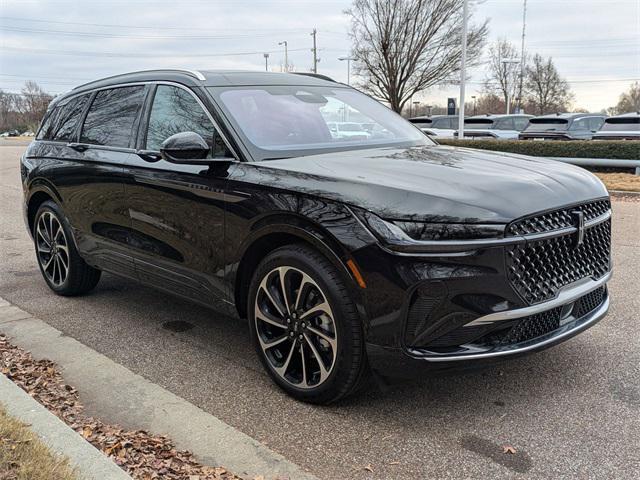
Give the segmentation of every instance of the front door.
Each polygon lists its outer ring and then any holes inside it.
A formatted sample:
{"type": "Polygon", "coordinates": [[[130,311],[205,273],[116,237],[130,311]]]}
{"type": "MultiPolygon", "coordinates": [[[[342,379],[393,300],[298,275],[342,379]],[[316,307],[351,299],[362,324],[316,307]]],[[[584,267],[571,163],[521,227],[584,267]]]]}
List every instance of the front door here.
{"type": "Polygon", "coordinates": [[[160,84],[155,86],[148,101],[137,145],[147,153],[129,160],[125,166],[127,204],[134,234],[131,239],[137,272],[141,281],[208,305],[228,307],[228,292],[223,283],[224,263],[223,247],[225,235],[224,223],[226,172],[200,165],[177,165],[158,159],[161,143],[172,134],[183,132],[196,132],[206,140],[210,147],[210,156],[219,155],[218,149],[221,142],[212,120],[195,94],[185,87],[172,84],[160,84]]]}

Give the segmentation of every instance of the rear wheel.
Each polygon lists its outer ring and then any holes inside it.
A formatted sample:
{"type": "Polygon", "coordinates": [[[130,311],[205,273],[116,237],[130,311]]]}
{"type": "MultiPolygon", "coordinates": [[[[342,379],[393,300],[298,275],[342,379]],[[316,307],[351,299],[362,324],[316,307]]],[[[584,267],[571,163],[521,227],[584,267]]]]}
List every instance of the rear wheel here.
{"type": "Polygon", "coordinates": [[[360,320],[340,274],[326,258],[311,248],[301,245],[292,245],[277,249],[264,259],[257,268],[251,285],[248,306],[251,330],[257,352],[268,373],[280,387],[295,398],[314,403],[331,403],[353,392],[357,387],[367,368],[360,320]]]}
{"type": "Polygon", "coordinates": [[[72,239],[71,232],[65,217],[59,206],[51,201],[46,201],[41,205],[36,214],[34,222],[34,241],[39,268],[48,286],[56,293],[60,295],[71,296],[88,292],[96,286],[100,278],[101,271],[91,267],[79,256],[72,239]]]}

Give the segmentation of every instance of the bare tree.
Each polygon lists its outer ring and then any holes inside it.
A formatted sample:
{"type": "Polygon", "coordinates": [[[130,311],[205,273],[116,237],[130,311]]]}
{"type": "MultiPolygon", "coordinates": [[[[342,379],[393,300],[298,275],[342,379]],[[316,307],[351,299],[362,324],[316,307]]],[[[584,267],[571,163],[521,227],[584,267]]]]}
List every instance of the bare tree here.
{"type": "Polygon", "coordinates": [[[53,96],[44,91],[35,81],[27,81],[21,92],[22,103],[21,108],[26,123],[34,130],[46,112],[47,108],[53,97],[53,96]]]}
{"type": "Polygon", "coordinates": [[[621,94],[617,105],[609,108],[610,114],[614,115],[632,112],[640,112],[640,82],[634,82],[630,87],[628,91],[621,94]]]}
{"type": "Polygon", "coordinates": [[[527,100],[530,106],[532,106],[537,114],[544,114],[569,110],[574,97],[569,85],[559,74],[551,58],[545,59],[537,53],[526,69],[525,87],[527,100]]]}
{"type": "MultiPolygon", "coordinates": [[[[451,83],[459,80],[461,53],[462,3],[458,0],[354,0],[351,8],[346,12],[351,18],[350,36],[353,43],[352,53],[356,60],[355,70],[364,80],[360,87],[380,100],[388,102],[393,110],[400,112],[413,95],[435,85],[451,83]]],[[[488,30],[486,22],[480,25],[470,27],[468,35],[468,64],[477,64],[488,30]]]]}
{"type": "Polygon", "coordinates": [[[518,50],[514,45],[505,39],[501,39],[490,46],[489,51],[488,75],[484,83],[484,93],[494,95],[502,99],[505,105],[511,100],[513,101],[518,94],[520,67],[518,63],[512,61],[519,56],[518,50]]]}

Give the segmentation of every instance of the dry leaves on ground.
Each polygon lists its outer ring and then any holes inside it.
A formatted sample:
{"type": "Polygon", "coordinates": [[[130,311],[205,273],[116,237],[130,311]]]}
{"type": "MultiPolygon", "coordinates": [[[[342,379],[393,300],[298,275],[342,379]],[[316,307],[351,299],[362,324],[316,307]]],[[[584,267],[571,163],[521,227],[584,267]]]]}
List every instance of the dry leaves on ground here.
{"type": "Polygon", "coordinates": [[[176,450],[169,437],[154,435],[142,430],[128,431],[117,426],[106,424],[99,420],[84,414],[75,389],[64,382],[54,363],[48,360],[34,360],[31,353],[11,344],[4,335],[0,334],[0,371],[35,399],[108,456],[135,479],[146,480],[239,480],[240,478],[220,467],[210,467],[199,464],[188,451],[176,450]]]}

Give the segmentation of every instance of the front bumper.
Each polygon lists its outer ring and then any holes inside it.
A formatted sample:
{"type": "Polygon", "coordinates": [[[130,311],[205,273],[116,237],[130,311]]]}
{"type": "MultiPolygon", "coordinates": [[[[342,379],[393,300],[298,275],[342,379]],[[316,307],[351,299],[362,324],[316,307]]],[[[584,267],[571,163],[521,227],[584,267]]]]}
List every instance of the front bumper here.
{"type": "Polygon", "coordinates": [[[611,272],[597,281],[586,279],[562,290],[557,298],[541,304],[485,315],[467,324],[468,326],[509,324],[508,329],[515,328],[534,316],[560,310],[565,315],[558,328],[530,339],[513,343],[505,343],[497,342],[493,345],[480,345],[472,343],[462,346],[454,352],[431,351],[423,348],[397,347],[384,346],[367,343],[367,352],[370,365],[375,372],[383,377],[406,378],[413,378],[421,372],[437,370],[461,370],[486,366],[504,360],[543,350],[569,339],[594,325],[606,315],[610,301],[606,285],[611,276],[611,272]],[[576,316],[572,315],[580,301],[600,289],[604,292],[600,303],[584,315],[576,316]]]}

